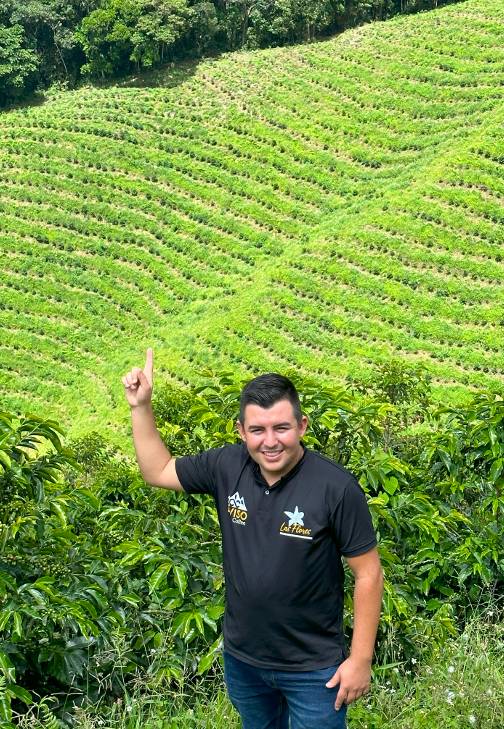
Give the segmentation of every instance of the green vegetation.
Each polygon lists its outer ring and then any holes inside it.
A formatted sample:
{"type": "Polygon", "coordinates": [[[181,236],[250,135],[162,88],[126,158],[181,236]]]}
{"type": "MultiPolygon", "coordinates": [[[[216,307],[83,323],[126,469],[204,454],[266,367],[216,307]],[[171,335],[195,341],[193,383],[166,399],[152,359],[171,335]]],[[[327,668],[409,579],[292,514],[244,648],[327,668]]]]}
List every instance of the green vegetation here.
{"type": "MultiPolygon", "coordinates": [[[[152,489],[143,484],[135,464],[94,433],[63,447],[57,424],[34,418],[18,419],[3,412],[0,424],[0,717],[8,727],[13,711],[36,696],[57,696],[56,713],[69,721],[74,703],[87,710],[90,704],[122,698],[134,680],[171,692],[187,691],[193,698],[217,668],[223,607],[223,580],[216,514],[211,498],[152,489]]],[[[409,668],[441,648],[461,627],[483,593],[501,590],[504,576],[501,521],[504,511],[504,402],[495,395],[481,393],[466,406],[447,409],[432,405],[425,373],[396,365],[381,369],[370,382],[355,382],[351,388],[322,388],[316,382],[298,380],[303,408],[313,424],[304,442],[349,466],[365,489],[377,531],[386,580],[376,664],[409,668]]],[[[242,382],[227,373],[195,390],[172,387],[158,393],[155,409],[159,430],[173,453],[190,452],[237,440],[234,426],[242,382]]],[[[345,598],[345,626],[351,636],[352,595],[349,588],[345,598]]]]}
{"type": "Polygon", "coordinates": [[[388,18],[398,13],[408,13],[427,9],[458,0],[359,0],[174,0],[19,0],[4,0],[0,12],[0,106],[18,101],[36,88],[41,91],[54,82],[73,87],[83,77],[113,77],[158,66],[168,60],[194,58],[241,48],[258,48],[312,40],[320,33],[334,33],[364,22],[388,18]]]}
{"type": "MultiPolygon", "coordinates": [[[[232,710],[218,689],[223,580],[215,510],[210,500],[146,488],[130,455],[129,420],[120,375],[142,361],[146,345],[156,353],[156,418],[161,435],[175,455],[233,442],[238,393],[244,378],[270,369],[287,373],[298,384],[312,425],[306,443],[349,466],[367,491],[387,578],[376,660],[378,691],[351,710],[354,729],[501,728],[503,723],[503,645],[498,602],[481,615],[481,596],[503,592],[504,437],[503,164],[504,0],[469,0],[426,13],[357,28],[319,44],[225,55],[218,59],[171,67],[119,84],[49,94],[40,105],[12,110],[0,116],[0,322],[3,333],[0,348],[0,725],[8,726],[150,727],[233,726],[232,710]]],[[[236,14],[224,24],[213,3],[166,2],[161,9],[178,17],[171,37],[160,32],[151,3],[104,2],[80,32],[90,52],[77,63],[74,29],[83,19],[74,4],[46,3],[9,1],[10,25],[0,19],[1,103],[35,84],[43,48],[46,79],[59,63],[76,76],[85,60],[94,74],[158,64],[188,31],[202,54],[207,36],[188,28],[195,12],[226,48],[308,38],[323,27],[325,3],[303,4],[312,20],[299,20],[299,3],[281,3],[293,16],[263,20],[264,3],[225,3],[236,14]],[[114,37],[102,39],[100,17],[114,37]],[[149,17],[134,37],[143,10],[149,17]]],[[[379,18],[395,11],[397,3],[371,3],[379,18]]],[[[351,593],[345,603],[345,630],[351,635],[351,593]]]]}
{"type": "Polygon", "coordinates": [[[23,29],[19,24],[8,28],[0,25],[0,108],[8,101],[24,91],[28,85],[28,81],[37,67],[37,61],[35,53],[23,46],[23,29]]]}
{"type": "MultiPolygon", "coordinates": [[[[448,640],[440,652],[434,652],[423,665],[402,666],[384,676],[380,671],[375,674],[371,694],[352,706],[348,711],[349,729],[430,729],[441,727],[452,729],[501,729],[504,719],[504,641],[501,627],[495,627],[498,610],[488,609],[481,621],[471,621],[457,638],[448,640]]],[[[124,702],[118,702],[111,707],[100,706],[78,712],[77,729],[139,729],[144,727],[158,729],[239,729],[238,716],[222,691],[222,678],[219,674],[219,682],[201,686],[196,694],[189,696],[182,691],[167,699],[166,694],[153,686],[147,691],[132,690],[124,702]]]]}
{"type": "Polygon", "coordinates": [[[457,638],[448,640],[440,649],[435,649],[425,664],[414,665],[409,669],[402,666],[397,669],[397,674],[384,679],[377,678],[378,685],[370,697],[350,711],[349,729],[432,729],[439,726],[448,729],[500,729],[504,720],[504,636],[502,624],[502,613],[495,602],[477,605],[483,616],[478,620],[471,620],[457,638]]]}
{"type": "Polygon", "coordinates": [[[154,346],[157,370],[170,382],[199,383],[202,370],[235,369],[242,373],[291,368],[327,383],[368,375],[375,364],[397,357],[429,367],[437,399],[460,403],[479,387],[502,391],[504,310],[502,245],[504,0],[470,0],[431,12],[364,26],[325,42],[298,47],[234,54],[157,74],[126,85],[53,94],[43,105],[4,113],[0,120],[1,309],[0,384],[4,409],[43,412],[61,421],[74,437],[94,429],[125,445],[129,417],[119,376],[141,360],[146,346],[154,346]]]}
{"type": "MultiPolygon", "coordinates": [[[[348,714],[349,729],[429,729],[443,725],[451,729],[501,729],[504,719],[504,649],[501,628],[495,626],[499,611],[489,607],[480,621],[472,620],[459,637],[447,641],[441,652],[434,652],[427,661],[409,668],[401,667],[385,676],[379,672],[374,676],[372,693],[351,707],[348,714]]],[[[215,680],[202,683],[196,691],[173,690],[168,697],[165,688],[157,686],[147,677],[132,683],[123,698],[118,699],[110,706],[104,700],[94,706],[76,710],[75,729],[181,729],[239,729],[239,719],[224,693],[221,671],[217,671],[215,680]]],[[[51,717],[50,708],[55,703],[48,700],[33,706],[20,722],[18,726],[47,729],[51,717]]]]}

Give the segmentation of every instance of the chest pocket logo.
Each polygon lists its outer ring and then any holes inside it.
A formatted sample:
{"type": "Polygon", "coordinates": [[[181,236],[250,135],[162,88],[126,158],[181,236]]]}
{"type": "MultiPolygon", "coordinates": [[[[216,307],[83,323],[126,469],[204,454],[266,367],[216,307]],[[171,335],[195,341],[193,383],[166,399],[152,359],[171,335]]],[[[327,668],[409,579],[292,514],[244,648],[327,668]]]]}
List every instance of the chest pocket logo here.
{"type": "Polygon", "coordinates": [[[304,524],[304,512],[300,511],[298,506],[296,504],[294,511],[284,511],[284,514],[288,517],[288,521],[287,525],[284,520],[280,527],[280,535],[300,538],[303,539],[312,540],[311,532],[312,530],[305,527],[304,524]]]}
{"type": "Polygon", "coordinates": [[[234,524],[245,525],[248,515],[247,509],[244,498],[240,496],[238,491],[228,497],[228,512],[234,524]]]}

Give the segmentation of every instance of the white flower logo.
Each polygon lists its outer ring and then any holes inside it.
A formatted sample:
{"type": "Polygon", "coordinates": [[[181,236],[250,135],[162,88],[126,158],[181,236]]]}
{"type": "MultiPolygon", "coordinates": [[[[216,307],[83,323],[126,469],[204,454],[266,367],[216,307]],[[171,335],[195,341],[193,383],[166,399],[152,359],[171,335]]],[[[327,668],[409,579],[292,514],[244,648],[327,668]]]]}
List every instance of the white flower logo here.
{"type": "Polygon", "coordinates": [[[298,525],[300,526],[304,526],[303,518],[304,516],[304,512],[300,512],[297,505],[296,506],[294,512],[284,511],[284,512],[289,518],[288,526],[298,525]]]}

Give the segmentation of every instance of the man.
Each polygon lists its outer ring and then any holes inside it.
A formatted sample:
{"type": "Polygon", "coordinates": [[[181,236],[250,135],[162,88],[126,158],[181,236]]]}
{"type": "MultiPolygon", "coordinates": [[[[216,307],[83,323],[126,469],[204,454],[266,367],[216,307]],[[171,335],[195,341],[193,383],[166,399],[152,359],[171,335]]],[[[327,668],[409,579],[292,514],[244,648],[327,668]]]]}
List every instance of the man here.
{"type": "Polygon", "coordinates": [[[138,464],[145,481],[155,486],[194,493],[212,493],[216,503],[222,533],[226,592],[226,610],[224,620],[224,673],[230,699],[240,714],[245,729],[342,729],[345,725],[346,707],[369,689],[371,664],[380,610],[383,578],[373,528],[364,493],[350,472],[319,453],[307,449],[301,441],[309,423],[300,408],[299,397],[291,381],[277,374],[261,375],[247,384],[241,394],[238,430],[242,443],[175,459],[169,453],[156,430],[151,403],[153,380],[153,352],[149,347],[144,369],[134,368],[122,378],[131,412],[133,436],[138,464]],[[349,657],[346,653],[342,626],[344,573],[340,556],[344,556],[355,576],[353,636],[349,657]]]}

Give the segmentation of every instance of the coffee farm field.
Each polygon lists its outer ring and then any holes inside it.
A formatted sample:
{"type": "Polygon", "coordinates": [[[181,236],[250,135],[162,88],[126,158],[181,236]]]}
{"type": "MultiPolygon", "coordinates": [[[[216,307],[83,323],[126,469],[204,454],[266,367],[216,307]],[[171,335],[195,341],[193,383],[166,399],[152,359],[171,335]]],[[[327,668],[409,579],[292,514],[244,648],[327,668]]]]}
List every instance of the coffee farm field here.
{"type": "Polygon", "coordinates": [[[349,377],[365,377],[374,365],[396,358],[428,366],[436,397],[459,402],[479,386],[502,391],[504,366],[504,211],[504,0],[470,0],[438,10],[354,29],[330,40],[297,47],[231,54],[111,86],[50,93],[43,103],[6,112],[0,118],[0,323],[0,382],[3,409],[55,416],[75,436],[94,429],[122,439],[129,424],[119,376],[142,362],[146,345],[154,348],[157,372],[167,380],[196,384],[204,370],[234,369],[246,373],[292,369],[326,383],[349,377]]]}

